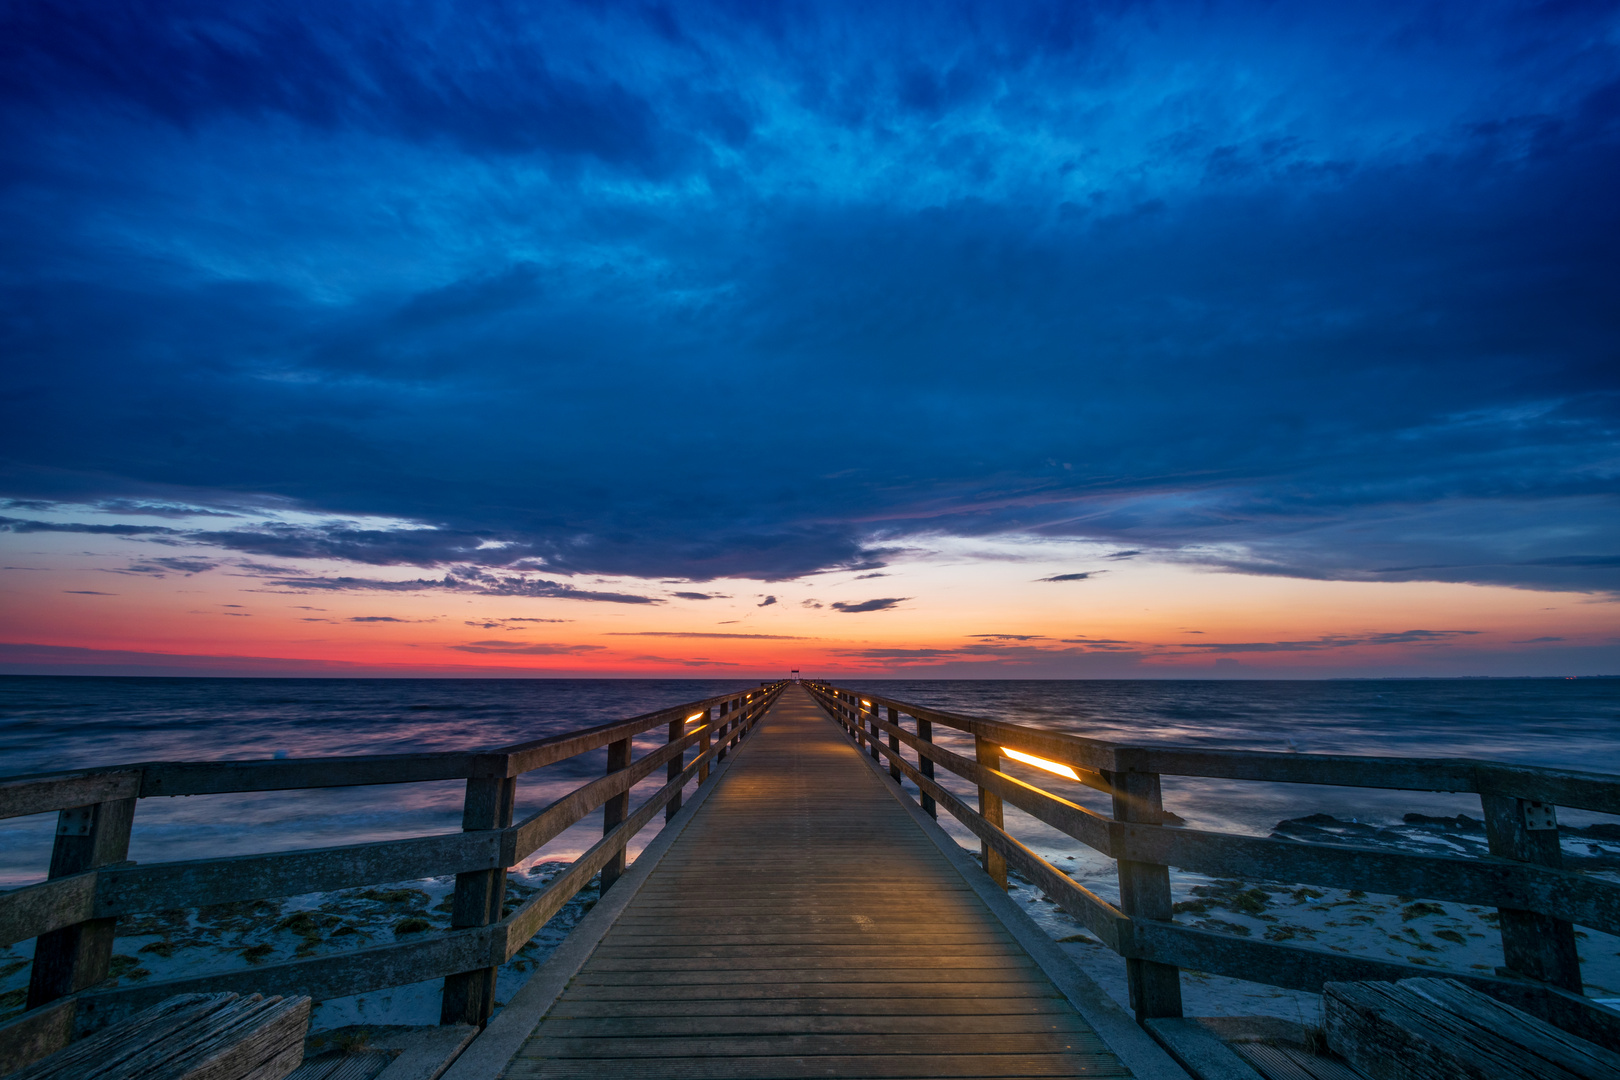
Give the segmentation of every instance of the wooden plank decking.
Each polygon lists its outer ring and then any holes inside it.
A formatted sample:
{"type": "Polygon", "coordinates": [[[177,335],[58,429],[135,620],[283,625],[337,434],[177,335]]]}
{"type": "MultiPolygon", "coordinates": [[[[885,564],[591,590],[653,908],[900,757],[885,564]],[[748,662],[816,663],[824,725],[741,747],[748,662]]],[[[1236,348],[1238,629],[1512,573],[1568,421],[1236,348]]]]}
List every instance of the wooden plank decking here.
{"type": "Polygon", "coordinates": [[[1128,1072],[990,912],[803,689],[794,685],[784,693],[739,757],[505,1071],[508,1078],[975,1077],[1129,1076],[1128,1072]]]}

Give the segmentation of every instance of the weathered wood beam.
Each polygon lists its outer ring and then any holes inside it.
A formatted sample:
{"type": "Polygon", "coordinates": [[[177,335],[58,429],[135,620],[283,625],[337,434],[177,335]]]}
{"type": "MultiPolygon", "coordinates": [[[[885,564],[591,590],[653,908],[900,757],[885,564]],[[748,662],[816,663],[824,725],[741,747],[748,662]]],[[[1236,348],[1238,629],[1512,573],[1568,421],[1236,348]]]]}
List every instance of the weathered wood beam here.
{"type": "Polygon", "coordinates": [[[10,890],[0,895],[0,945],[8,945],[96,917],[96,896],[99,870],[92,870],[10,890]]]}
{"type": "MultiPolygon", "coordinates": [[[[1512,903],[1497,902],[1506,971],[1577,993],[1583,992],[1580,965],[1572,924],[1535,910],[1527,910],[1512,903]]],[[[1490,852],[1497,857],[1558,870],[1562,867],[1562,852],[1553,807],[1544,804],[1536,807],[1540,819],[1533,828],[1530,818],[1531,805],[1522,798],[1492,794],[1481,797],[1490,852]]]]}
{"type": "Polygon", "coordinates": [[[114,916],[299,894],[505,867],[503,832],[493,831],[422,837],[347,846],[104,869],[95,909],[98,916],[114,916]]]}
{"type": "Polygon", "coordinates": [[[67,772],[17,777],[0,781],[0,819],[51,812],[138,796],[141,785],[140,767],[121,767],[116,769],[67,772]]]}
{"type": "MultiPolygon", "coordinates": [[[[1167,864],[1120,857],[1116,861],[1122,912],[1131,919],[1133,928],[1152,922],[1170,923],[1174,915],[1167,864]]],[[[1181,1017],[1183,1011],[1178,966],[1142,957],[1126,957],[1129,1001],[1138,1022],[1153,1019],[1181,1017]]],[[[1110,773],[1104,777],[1113,789],[1113,807],[1115,822],[1159,825],[1163,818],[1160,779],[1156,773],[1110,773]]]]}
{"type": "MultiPolygon", "coordinates": [[[[45,932],[36,939],[26,1006],[31,1009],[75,993],[106,978],[112,952],[115,918],[93,918],[45,932]]],[[[53,879],[73,876],[127,859],[136,800],[129,797],[112,801],[60,810],[48,877],[53,879]]]]}
{"type": "MultiPolygon", "coordinates": [[[[498,964],[449,974],[443,984],[440,1024],[465,1024],[482,1027],[493,1013],[498,964]]],[[[480,928],[500,921],[505,897],[506,872],[504,868],[457,873],[452,903],[452,926],[458,928],[480,928]]],[[[511,827],[515,800],[516,778],[468,779],[463,822],[464,833],[493,832],[511,827]]]]}
{"type": "Polygon", "coordinates": [[[78,998],[68,997],[17,1015],[0,1024],[0,1076],[7,1076],[67,1045],[72,1039],[78,998]]]}
{"type": "Polygon", "coordinates": [[[318,1001],[364,993],[445,976],[487,965],[491,954],[491,942],[500,935],[494,927],[486,926],[417,937],[413,940],[280,963],[233,969],[174,979],[133,984],[79,994],[79,1035],[125,1018],[150,1005],[175,994],[231,992],[310,997],[318,1001]]]}
{"type": "Polygon", "coordinates": [[[1430,855],[1216,833],[1180,828],[1131,825],[1116,826],[1109,846],[1100,849],[1119,857],[1155,862],[1213,876],[1225,876],[1352,889],[1485,906],[1504,906],[1537,912],[1611,933],[1620,933],[1620,886],[1591,876],[1504,859],[1430,855]]]}

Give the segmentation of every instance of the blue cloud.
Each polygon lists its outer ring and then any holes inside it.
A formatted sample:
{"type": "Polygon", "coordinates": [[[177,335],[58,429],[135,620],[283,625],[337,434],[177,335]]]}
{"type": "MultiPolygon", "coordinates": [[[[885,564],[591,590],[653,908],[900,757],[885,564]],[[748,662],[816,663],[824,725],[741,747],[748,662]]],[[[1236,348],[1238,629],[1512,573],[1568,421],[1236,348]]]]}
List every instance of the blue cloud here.
{"type": "MultiPolygon", "coordinates": [[[[1505,3],[1303,9],[1284,19],[1266,5],[967,5],[947,10],[823,3],[759,10],[723,5],[232,4],[116,3],[92,21],[65,4],[12,5],[0,24],[0,342],[15,371],[0,411],[0,487],[20,509],[91,503],[134,516],[171,506],[245,515],[258,500],[414,522],[415,528],[244,524],[184,536],[249,554],[504,573],[479,589],[559,588],[564,574],[781,580],[830,569],[878,569],[913,535],[1035,533],[1247,573],[1362,580],[1434,579],[1593,590],[1620,588],[1613,467],[1620,384],[1613,296],[1620,292],[1620,83],[1603,7],[1505,3]]],[[[6,519],[0,527],[178,539],[157,526],[6,519]]]]}

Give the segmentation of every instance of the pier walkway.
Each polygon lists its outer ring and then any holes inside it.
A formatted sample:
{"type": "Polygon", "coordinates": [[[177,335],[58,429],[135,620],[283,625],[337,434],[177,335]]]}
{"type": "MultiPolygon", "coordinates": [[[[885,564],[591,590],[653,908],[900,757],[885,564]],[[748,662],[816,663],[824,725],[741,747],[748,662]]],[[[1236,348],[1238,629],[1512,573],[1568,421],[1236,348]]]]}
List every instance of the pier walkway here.
{"type": "Polygon", "coordinates": [[[805,689],[790,685],[619,916],[503,1072],[509,1078],[620,1077],[981,1077],[1128,1076],[1132,1075],[923,829],[805,689]]]}

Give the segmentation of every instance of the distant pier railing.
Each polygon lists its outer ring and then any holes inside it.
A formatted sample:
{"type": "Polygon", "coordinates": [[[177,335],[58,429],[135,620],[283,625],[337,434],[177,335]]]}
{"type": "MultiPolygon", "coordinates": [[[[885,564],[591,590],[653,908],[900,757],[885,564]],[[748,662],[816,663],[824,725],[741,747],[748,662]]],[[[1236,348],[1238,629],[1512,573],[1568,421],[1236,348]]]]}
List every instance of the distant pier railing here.
{"type": "Polygon", "coordinates": [[[604,891],[625,871],[627,844],[662,809],[673,818],[689,781],[706,782],[711,768],[751,730],[786,684],[769,684],[496,750],[278,760],[162,762],[0,780],[0,819],[57,811],[58,821],[47,881],[0,893],[0,945],[36,938],[26,1011],[0,1026],[0,1073],[9,1072],[62,1046],[72,1039],[174,994],[201,991],[307,995],[319,1002],[443,977],[441,1023],[483,1024],[493,1012],[496,973],[597,873],[604,891]],[[96,988],[108,977],[115,922],[122,916],[316,892],[455,874],[450,930],[404,942],[138,985],[96,988]],[[467,781],[461,833],[259,855],[137,865],[127,861],[136,804],[142,798],[457,780],[467,781]],[[506,872],[599,807],[604,809],[602,838],[538,893],[504,915],[506,872]],[[517,777],[605,746],[607,772],[514,824],[517,777]],[[665,784],[633,810],[629,806],[631,788],[664,766],[665,784]],[[632,739],[662,728],[668,735],[664,745],[633,759],[632,739]]]}
{"type": "Polygon", "coordinates": [[[825,683],[805,684],[874,760],[886,760],[891,778],[915,785],[922,808],[935,817],[941,806],[980,839],[984,869],[1005,889],[1010,865],[1126,961],[1131,1005],[1139,1020],[1181,1016],[1180,969],[1190,969],[1318,993],[1324,982],[1451,976],[1602,1045],[1620,1045],[1620,1014],[1584,997],[1574,924],[1620,935],[1620,884],[1562,869],[1555,806],[1620,815],[1620,777],[1474,760],[1252,752],[1159,745],[1126,745],[934,709],[825,683]],[[1324,886],[1498,908],[1505,962],[1493,976],[1240,937],[1174,924],[1169,868],[1205,874],[1324,886]],[[1479,794],[1491,856],[1484,858],[1449,857],[1237,835],[1162,825],[1162,775],[1479,794]],[[1085,889],[1006,830],[1003,806],[1008,804],[1116,861],[1121,899],[1118,907],[1085,889]],[[1113,796],[1110,818],[1002,770],[1009,757],[1113,796]],[[976,786],[979,806],[974,810],[936,781],[938,767],[976,786]],[[974,739],[971,759],[934,742],[935,726],[950,728],[974,739]]]}

